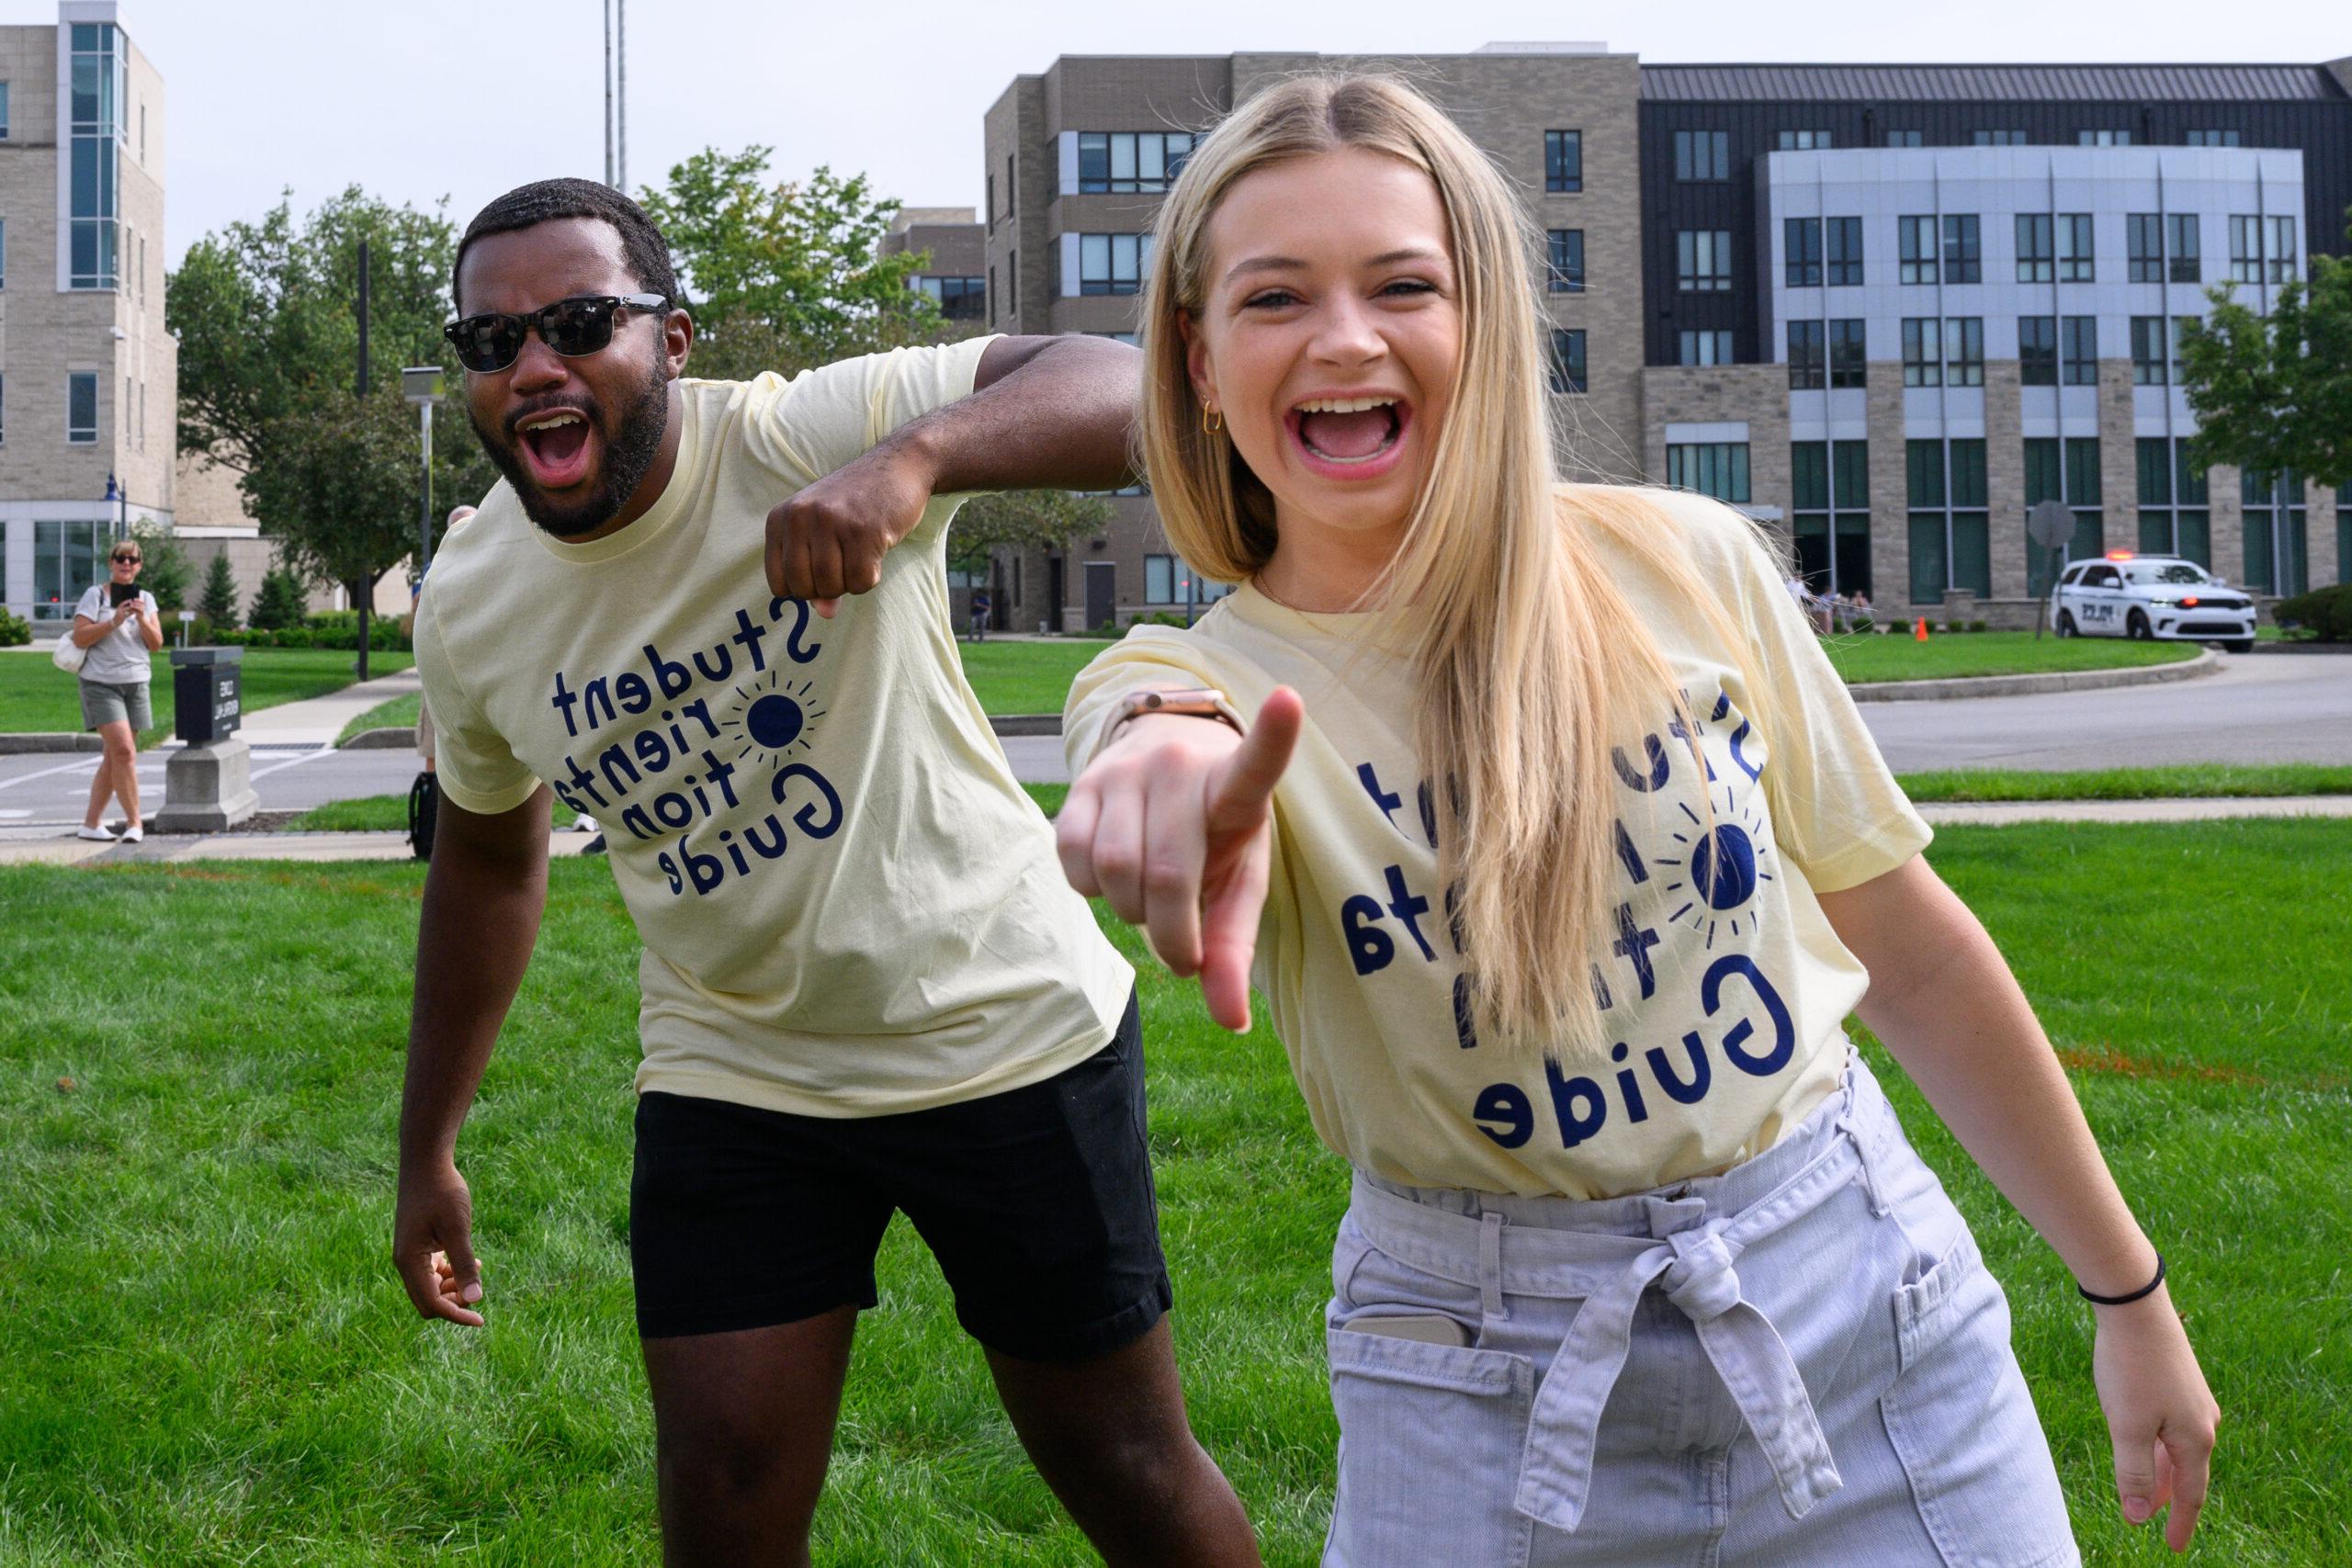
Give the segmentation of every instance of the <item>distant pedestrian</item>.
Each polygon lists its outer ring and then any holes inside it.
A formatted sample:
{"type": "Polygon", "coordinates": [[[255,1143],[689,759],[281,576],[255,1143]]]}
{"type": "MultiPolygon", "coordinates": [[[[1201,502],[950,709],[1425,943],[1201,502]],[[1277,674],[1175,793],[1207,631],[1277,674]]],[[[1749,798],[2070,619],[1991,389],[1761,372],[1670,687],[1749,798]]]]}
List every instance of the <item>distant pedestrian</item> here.
{"type": "Polygon", "coordinates": [[[989,621],[992,609],[992,598],[987,588],[976,588],[971,592],[969,604],[969,616],[970,635],[974,641],[984,640],[989,621]]]}
{"type": "Polygon", "coordinates": [[[77,839],[115,841],[116,836],[104,826],[103,818],[109,797],[120,800],[127,818],[119,841],[139,842],[144,836],[135,769],[138,731],[153,727],[150,653],[164,647],[156,599],[135,585],[143,559],[138,541],[127,539],[116,543],[109,556],[109,581],[86,589],[76,606],[71,641],[86,651],[78,673],[81,706],[85,727],[100,735],[103,750],[77,839]]]}

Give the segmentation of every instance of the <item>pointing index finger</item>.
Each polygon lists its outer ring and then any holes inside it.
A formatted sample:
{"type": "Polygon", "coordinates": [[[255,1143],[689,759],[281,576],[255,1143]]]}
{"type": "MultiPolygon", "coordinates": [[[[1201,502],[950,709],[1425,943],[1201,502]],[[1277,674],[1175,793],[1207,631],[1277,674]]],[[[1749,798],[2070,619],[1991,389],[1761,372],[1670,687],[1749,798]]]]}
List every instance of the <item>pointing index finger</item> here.
{"type": "Polygon", "coordinates": [[[1261,705],[1253,726],[1209,787],[1205,823],[1212,840],[1253,831],[1264,820],[1269,801],[1292,756],[1303,722],[1303,702],[1289,687],[1278,687],[1261,705]]]}

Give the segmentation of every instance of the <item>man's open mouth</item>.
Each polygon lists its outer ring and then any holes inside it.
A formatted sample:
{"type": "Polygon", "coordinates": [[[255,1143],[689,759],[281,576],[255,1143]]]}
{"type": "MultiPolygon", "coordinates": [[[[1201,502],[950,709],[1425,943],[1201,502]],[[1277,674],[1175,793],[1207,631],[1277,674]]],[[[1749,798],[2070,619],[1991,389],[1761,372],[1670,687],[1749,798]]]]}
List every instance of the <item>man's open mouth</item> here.
{"type": "Polygon", "coordinates": [[[515,425],[516,441],[535,484],[544,491],[566,489],[585,479],[593,465],[592,447],[596,438],[592,423],[580,410],[558,409],[527,418],[515,425]]]}

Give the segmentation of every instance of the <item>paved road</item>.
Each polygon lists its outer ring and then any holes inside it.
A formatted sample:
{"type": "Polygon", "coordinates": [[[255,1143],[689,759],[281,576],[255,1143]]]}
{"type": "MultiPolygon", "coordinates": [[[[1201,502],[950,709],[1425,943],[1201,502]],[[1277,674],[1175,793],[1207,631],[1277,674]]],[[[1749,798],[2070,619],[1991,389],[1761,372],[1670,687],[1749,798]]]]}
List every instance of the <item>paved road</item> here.
{"type": "MultiPolygon", "coordinates": [[[[2309,761],[2352,765],[2352,657],[2256,655],[2228,658],[2214,675],[2171,684],[2041,696],[1864,705],[1860,711],[1897,772],[1969,766],[2055,769],[2215,761],[2309,761]]],[[[264,809],[303,809],[334,799],[406,792],[418,764],[412,751],[256,748],[252,760],[255,788],[264,809]]],[[[96,758],[51,755],[0,757],[0,834],[79,820],[96,758]]],[[[1002,743],[1018,776],[1033,782],[1065,781],[1059,737],[1010,737],[1002,743]]],[[[151,811],[162,807],[164,752],[142,755],[140,767],[143,800],[151,811]]]]}

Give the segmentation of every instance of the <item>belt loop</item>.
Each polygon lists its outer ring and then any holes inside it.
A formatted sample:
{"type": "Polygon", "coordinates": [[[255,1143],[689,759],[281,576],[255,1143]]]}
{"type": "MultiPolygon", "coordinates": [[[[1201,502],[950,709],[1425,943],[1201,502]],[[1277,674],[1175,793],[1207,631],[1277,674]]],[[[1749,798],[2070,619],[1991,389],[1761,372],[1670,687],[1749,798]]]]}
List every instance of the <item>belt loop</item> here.
{"type": "Polygon", "coordinates": [[[1499,1321],[1508,1320],[1510,1314],[1503,1300],[1500,1251],[1500,1242],[1505,1218],[1500,1213],[1489,1210],[1482,1213],[1479,1254],[1479,1268],[1482,1310],[1487,1319],[1499,1321]]]}
{"type": "Polygon", "coordinates": [[[1856,1122],[1850,1103],[1839,1120],[1839,1130],[1854,1146],[1856,1160],[1856,1180],[1865,1193],[1873,1217],[1883,1219],[1891,1213],[1891,1205],[1885,1199],[1880,1180],[1879,1153],[1872,1141],[1856,1122]]]}

